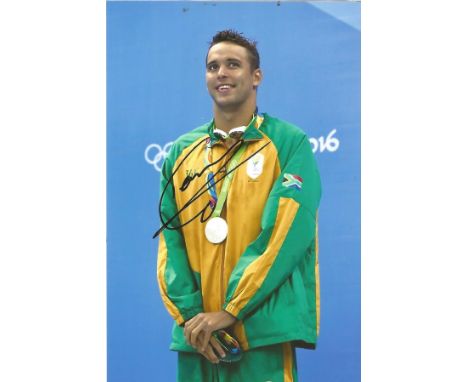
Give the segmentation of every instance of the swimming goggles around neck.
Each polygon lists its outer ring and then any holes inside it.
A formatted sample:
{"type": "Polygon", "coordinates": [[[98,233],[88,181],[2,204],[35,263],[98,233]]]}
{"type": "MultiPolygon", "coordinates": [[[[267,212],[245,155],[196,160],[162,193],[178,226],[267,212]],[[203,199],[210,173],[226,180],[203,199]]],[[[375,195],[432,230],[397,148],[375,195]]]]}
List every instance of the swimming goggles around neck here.
{"type": "MultiPolygon", "coordinates": [[[[220,129],[214,128],[213,133],[217,138],[223,141],[229,138],[238,139],[240,139],[244,133],[247,128],[247,126],[241,126],[233,128],[228,132],[228,133],[220,129]]],[[[248,125],[252,124],[252,123],[255,119],[257,115],[258,114],[254,113],[251,120],[248,125]]]]}
{"type": "Polygon", "coordinates": [[[241,138],[244,133],[246,129],[246,126],[242,126],[231,129],[228,133],[220,129],[215,128],[212,133],[219,139],[223,141],[229,138],[237,139],[241,138]]]}

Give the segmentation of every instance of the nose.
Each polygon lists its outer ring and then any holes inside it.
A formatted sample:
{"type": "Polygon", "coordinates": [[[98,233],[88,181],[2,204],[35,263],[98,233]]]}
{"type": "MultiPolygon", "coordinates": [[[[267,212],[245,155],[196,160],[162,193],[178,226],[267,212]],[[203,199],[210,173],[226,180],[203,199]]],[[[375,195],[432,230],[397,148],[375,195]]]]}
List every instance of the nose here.
{"type": "Polygon", "coordinates": [[[219,78],[225,78],[226,76],[226,67],[224,65],[220,65],[218,69],[218,70],[217,74],[219,78]]]}

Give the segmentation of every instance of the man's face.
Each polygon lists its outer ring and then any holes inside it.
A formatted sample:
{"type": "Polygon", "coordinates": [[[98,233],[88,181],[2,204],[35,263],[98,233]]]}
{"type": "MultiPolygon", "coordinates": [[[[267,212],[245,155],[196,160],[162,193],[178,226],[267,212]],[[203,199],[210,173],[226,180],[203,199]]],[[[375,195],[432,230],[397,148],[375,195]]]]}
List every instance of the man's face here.
{"type": "Polygon", "coordinates": [[[206,82],[208,90],[216,105],[221,109],[233,111],[237,109],[250,100],[255,104],[256,91],[255,89],[259,84],[261,80],[261,73],[260,69],[251,70],[249,58],[249,54],[246,48],[229,42],[223,42],[213,45],[207,54],[206,77],[206,82]]]}

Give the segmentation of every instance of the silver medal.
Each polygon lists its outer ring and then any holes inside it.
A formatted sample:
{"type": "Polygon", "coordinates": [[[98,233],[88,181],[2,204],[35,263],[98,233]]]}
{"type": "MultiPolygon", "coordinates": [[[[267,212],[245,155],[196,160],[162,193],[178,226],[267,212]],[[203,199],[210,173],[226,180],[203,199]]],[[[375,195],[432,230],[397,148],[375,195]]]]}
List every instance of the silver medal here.
{"type": "Polygon", "coordinates": [[[216,217],[209,220],[208,221],[205,227],[205,235],[208,241],[214,244],[222,243],[226,238],[228,233],[228,227],[227,223],[222,217],[216,217]]]}

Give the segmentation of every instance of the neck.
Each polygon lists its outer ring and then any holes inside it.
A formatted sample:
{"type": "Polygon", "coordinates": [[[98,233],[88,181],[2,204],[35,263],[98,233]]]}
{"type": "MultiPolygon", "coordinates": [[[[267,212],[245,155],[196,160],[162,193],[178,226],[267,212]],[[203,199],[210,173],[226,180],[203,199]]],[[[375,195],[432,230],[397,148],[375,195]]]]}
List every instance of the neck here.
{"type": "Polygon", "coordinates": [[[228,133],[232,129],[236,127],[243,126],[248,126],[248,125],[252,119],[252,116],[255,111],[256,105],[255,103],[252,105],[246,105],[246,107],[239,108],[235,110],[228,110],[219,108],[215,103],[214,108],[214,119],[216,128],[220,129],[228,133]]]}

